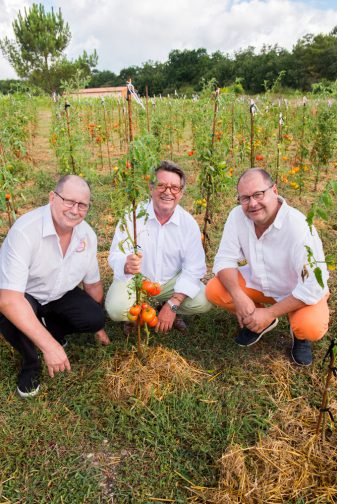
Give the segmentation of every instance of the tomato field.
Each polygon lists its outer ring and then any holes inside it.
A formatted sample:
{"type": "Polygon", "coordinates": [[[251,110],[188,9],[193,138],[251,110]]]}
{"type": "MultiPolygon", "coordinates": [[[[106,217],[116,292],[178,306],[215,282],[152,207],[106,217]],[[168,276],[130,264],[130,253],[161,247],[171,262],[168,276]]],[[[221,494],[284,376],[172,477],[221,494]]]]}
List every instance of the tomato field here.
{"type": "MultiPolygon", "coordinates": [[[[224,503],[295,502],[337,502],[336,428],[328,414],[323,427],[324,444],[314,433],[328,364],[321,365],[331,337],[336,336],[336,304],[337,176],[337,99],[326,96],[275,96],[267,93],[254,98],[215,92],[210,85],[194,100],[178,96],[154,97],[131,104],[120,98],[87,99],[68,94],[56,101],[24,95],[0,96],[0,227],[1,243],[14,219],[37,206],[44,205],[60,174],[76,173],[90,182],[93,202],[87,219],[97,233],[101,276],[107,291],[113,276],[107,258],[115,227],[127,208],[146,199],[154,168],[161,159],[173,159],[187,174],[187,188],[181,204],[196,218],[207,255],[208,279],[211,275],[212,265],[228,212],[236,205],[236,181],[241,172],[250,167],[262,167],[270,173],[289,204],[300,209],[317,228],[322,239],[330,275],[331,326],[328,335],[314,347],[315,364],[308,370],[298,369],[289,362],[290,336],[286,316],[273,334],[249,350],[235,347],[236,320],[218,309],[192,319],[187,334],[147,335],[149,349],[148,360],[139,361],[135,352],[136,342],[132,335],[126,339],[119,324],[106,322],[112,344],[106,349],[97,346],[86,334],[70,340],[69,353],[73,370],[68,376],[44,377],[43,390],[37,398],[24,404],[15,394],[15,378],[18,358],[4,340],[0,338],[0,391],[2,402],[0,440],[0,501],[6,503],[76,503],[207,502],[224,503]],[[164,366],[169,352],[175,364],[164,366]],[[150,360],[157,351],[157,360],[150,360]]],[[[329,396],[330,411],[337,418],[336,378],[329,396]]]]}

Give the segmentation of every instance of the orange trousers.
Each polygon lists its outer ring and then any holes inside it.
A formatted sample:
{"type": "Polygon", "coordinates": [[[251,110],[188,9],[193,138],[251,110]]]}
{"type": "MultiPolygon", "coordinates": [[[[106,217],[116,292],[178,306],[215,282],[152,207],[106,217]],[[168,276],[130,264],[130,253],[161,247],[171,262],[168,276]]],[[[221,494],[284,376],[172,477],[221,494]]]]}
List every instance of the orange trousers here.
{"type": "MultiPolygon", "coordinates": [[[[288,313],[289,322],[296,338],[305,340],[316,341],[322,338],[326,333],[328,329],[329,317],[329,311],[327,301],[330,294],[327,294],[317,303],[313,305],[308,305],[292,312],[288,313]]],[[[206,296],[209,301],[215,305],[231,312],[235,314],[235,306],[229,293],[217,277],[215,277],[208,282],[206,289],[206,296]]],[[[265,304],[272,304],[276,303],[275,299],[266,296],[261,292],[251,288],[246,287],[246,282],[239,271],[239,282],[242,289],[254,302],[257,307],[261,307],[265,304]]]]}

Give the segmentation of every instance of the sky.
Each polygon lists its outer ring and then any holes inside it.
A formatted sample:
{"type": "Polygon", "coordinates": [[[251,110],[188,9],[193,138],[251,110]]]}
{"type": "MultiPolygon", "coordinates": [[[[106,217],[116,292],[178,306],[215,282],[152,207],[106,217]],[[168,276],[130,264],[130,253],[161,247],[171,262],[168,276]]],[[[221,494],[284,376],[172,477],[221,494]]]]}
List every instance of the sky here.
{"type": "MultiPolygon", "coordinates": [[[[48,0],[43,2],[46,10],[61,8],[63,18],[69,23],[72,39],[66,51],[67,58],[75,59],[85,50],[90,53],[96,48],[99,58],[97,69],[102,70],[109,70],[116,73],[129,66],[138,66],[147,61],[166,61],[171,50],[197,49],[203,47],[210,53],[217,51],[232,55],[236,51],[252,46],[258,51],[263,44],[279,46],[291,50],[298,39],[307,34],[329,33],[337,24],[337,0],[125,0],[48,0]]],[[[6,36],[13,38],[12,23],[19,11],[32,5],[33,1],[27,0],[0,0],[0,38],[6,36]]],[[[16,74],[0,52],[0,79],[15,78],[16,74]]]]}

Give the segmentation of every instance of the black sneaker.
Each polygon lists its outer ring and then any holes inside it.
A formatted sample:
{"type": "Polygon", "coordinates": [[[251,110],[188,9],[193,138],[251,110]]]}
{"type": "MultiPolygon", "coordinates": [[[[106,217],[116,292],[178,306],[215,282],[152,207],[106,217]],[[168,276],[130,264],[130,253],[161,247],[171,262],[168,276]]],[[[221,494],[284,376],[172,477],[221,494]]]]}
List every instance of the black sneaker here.
{"type": "Polygon", "coordinates": [[[30,369],[26,370],[22,370],[19,376],[17,390],[19,395],[24,398],[33,397],[37,395],[39,391],[40,385],[40,371],[35,369],[30,369]]]}
{"type": "Polygon", "coordinates": [[[301,340],[296,338],[291,328],[290,329],[290,333],[293,339],[291,354],[293,360],[297,365],[304,366],[311,366],[313,358],[312,357],[312,343],[307,340],[301,340]]]}
{"type": "Polygon", "coordinates": [[[237,335],[235,340],[238,345],[244,347],[250,346],[256,343],[260,340],[263,335],[270,331],[277,326],[278,322],[278,318],[275,318],[270,325],[265,328],[262,332],[258,333],[256,333],[252,331],[245,327],[239,331],[238,335],[237,335]]]}

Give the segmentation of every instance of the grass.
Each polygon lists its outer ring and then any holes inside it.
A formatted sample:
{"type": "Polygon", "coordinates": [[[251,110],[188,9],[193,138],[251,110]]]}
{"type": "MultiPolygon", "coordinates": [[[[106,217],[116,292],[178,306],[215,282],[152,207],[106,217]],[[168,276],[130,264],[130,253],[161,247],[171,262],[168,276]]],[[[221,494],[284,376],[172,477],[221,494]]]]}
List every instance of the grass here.
{"type": "MultiPolygon", "coordinates": [[[[124,338],[121,325],[107,321],[107,330],[113,344],[106,348],[98,346],[91,335],[70,336],[67,351],[73,372],[50,379],[45,370],[39,395],[32,400],[22,401],[15,392],[19,358],[4,341],[0,338],[0,399],[0,502],[10,504],[75,504],[176,502],[225,502],[224,471],[221,461],[222,455],[238,446],[243,448],[255,445],[268,437],[273,425],[281,425],[277,414],[292,403],[303,407],[303,422],[316,417],[326,370],[321,368],[321,362],[328,345],[327,338],[315,345],[315,362],[311,369],[299,369],[289,363],[290,343],[288,323],[284,317],[277,328],[252,348],[242,349],[235,345],[234,338],[237,328],[234,318],[218,309],[208,314],[194,317],[189,324],[187,336],[173,331],[168,335],[154,336],[150,343],[179,353],[186,361],[204,372],[200,381],[177,385],[159,398],[154,394],[145,402],[134,396],[122,401],[114,400],[107,390],[109,384],[107,372],[116,353],[122,350],[132,351],[135,342],[124,338]]],[[[111,215],[110,187],[103,176],[100,184],[94,187],[95,206],[88,219],[99,234],[99,251],[105,287],[111,282],[111,272],[105,263],[115,223],[111,215]]],[[[25,209],[45,203],[48,190],[53,188],[55,177],[37,169],[32,175],[34,183],[22,188],[25,199],[25,209]]],[[[214,219],[211,234],[213,255],[219,241],[226,212],[233,203],[230,198],[224,202],[225,212],[214,219]]],[[[329,223],[320,229],[323,239],[329,250],[336,237],[336,229],[329,223]]],[[[306,212],[314,194],[300,200],[289,193],[288,201],[306,212]]],[[[279,501],[273,500],[262,502],[314,502],[303,488],[303,495],[279,501]]],[[[335,274],[332,274],[330,304],[333,311],[336,307],[335,274]]],[[[234,493],[229,502],[259,502],[246,500],[234,493]]],[[[336,431],[327,445],[336,446],[336,431]]],[[[336,322],[333,316],[330,334],[335,334],[336,322]]],[[[331,395],[331,405],[336,406],[334,386],[331,395]]],[[[186,206],[191,208],[191,200],[186,198],[186,206]]],[[[335,210],[329,222],[335,221],[335,210]]],[[[212,265],[212,252],[208,262],[212,265]]]]}

